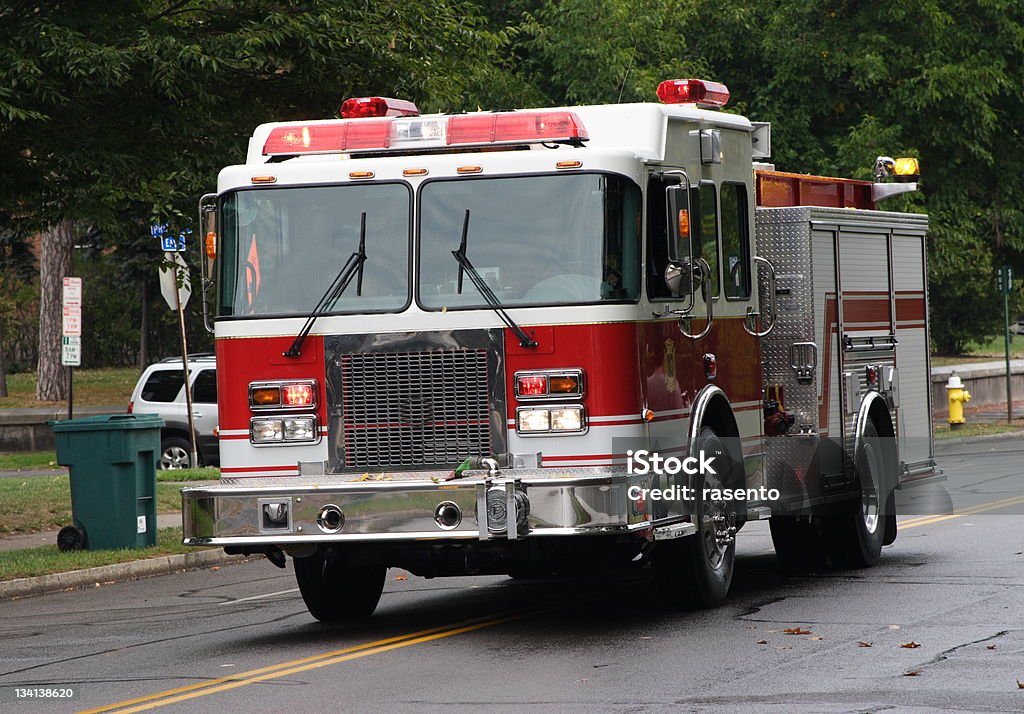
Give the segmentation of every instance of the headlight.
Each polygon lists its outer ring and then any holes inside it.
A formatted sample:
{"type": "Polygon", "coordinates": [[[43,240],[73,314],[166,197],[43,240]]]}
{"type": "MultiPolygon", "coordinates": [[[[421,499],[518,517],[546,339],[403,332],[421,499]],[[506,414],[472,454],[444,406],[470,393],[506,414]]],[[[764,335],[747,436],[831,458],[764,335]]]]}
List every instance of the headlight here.
{"type": "Polygon", "coordinates": [[[315,439],[315,419],[312,417],[300,417],[298,418],[287,418],[283,419],[284,441],[310,441],[315,439]]]}
{"type": "Polygon", "coordinates": [[[550,418],[550,413],[548,409],[523,409],[518,412],[518,430],[521,432],[545,432],[549,431],[551,427],[550,418]]]}
{"type": "Polygon", "coordinates": [[[582,405],[558,405],[546,407],[525,407],[517,409],[517,432],[521,435],[571,434],[583,434],[587,429],[585,410],[582,405]]]}
{"type": "Polygon", "coordinates": [[[283,441],[283,424],[281,419],[253,419],[251,423],[251,436],[253,443],[270,443],[283,441]]]}
{"type": "Polygon", "coordinates": [[[572,407],[560,408],[551,410],[551,427],[552,431],[580,431],[583,427],[583,406],[574,406],[572,407]]]}
{"type": "Polygon", "coordinates": [[[271,444],[316,443],[319,439],[318,422],[316,416],[291,416],[255,417],[250,420],[250,434],[251,442],[256,445],[271,444]]]}

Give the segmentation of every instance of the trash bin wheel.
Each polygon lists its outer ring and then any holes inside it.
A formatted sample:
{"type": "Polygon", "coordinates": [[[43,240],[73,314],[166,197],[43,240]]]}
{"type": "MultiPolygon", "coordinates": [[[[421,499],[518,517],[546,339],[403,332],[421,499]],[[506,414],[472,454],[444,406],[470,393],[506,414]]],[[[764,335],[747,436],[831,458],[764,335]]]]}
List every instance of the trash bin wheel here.
{"type": "Polygon", "coordinates": [[[174,436],[168,436],[161,439],[161,450],[158,468],[162,470],[191,468],[194,466],[191,462],[191,445],[185,438],[174,436]]]}
{"type": "Polygon", "coordinates": [[[57,545],[60,551],[65,552],[80,550],[84,549],[86,544],[86,535],[83,529],[75,525],[67,525],[60,529],[57,536],[57,545]]]}

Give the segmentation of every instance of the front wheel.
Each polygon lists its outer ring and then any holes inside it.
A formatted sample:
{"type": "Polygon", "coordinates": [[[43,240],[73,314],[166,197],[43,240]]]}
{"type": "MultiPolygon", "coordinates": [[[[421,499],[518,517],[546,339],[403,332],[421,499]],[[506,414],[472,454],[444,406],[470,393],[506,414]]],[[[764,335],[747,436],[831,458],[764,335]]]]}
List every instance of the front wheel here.
{"type": "Polygon", "coordinates": [[[375,610],[382,593],[387,569],[383,566],[351,566],[342,558],[330,559],[320,550],[308,557],[293,559],[297,584],[304,601],[310,613],[320,622],[338,622],[353,621],[368,618],[375,610]]]}
{"type": "Polygon", "coordinates": [[[718,606],[727,596],[733,576],[735,557],[735,512],[730,512],[726,501],[704,498],[705,494],[731,486],[734,466],[723,444],[713,429],[704,426],[699,435],[699,449],[712,456],[712,468],[706,473],[695,475],[693,521],[697,528],[696,534],[680,539],[658,543],[652,554],[652,562],[659,588],[667,603],[673,607],[698,608],[712,608],[718,606]]]}

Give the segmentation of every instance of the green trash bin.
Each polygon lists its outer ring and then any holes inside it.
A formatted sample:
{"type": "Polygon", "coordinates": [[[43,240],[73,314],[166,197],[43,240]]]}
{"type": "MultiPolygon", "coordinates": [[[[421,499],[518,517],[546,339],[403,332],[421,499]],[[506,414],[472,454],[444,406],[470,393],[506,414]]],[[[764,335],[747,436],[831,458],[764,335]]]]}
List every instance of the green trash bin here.
{"type": "Polygon", "coordinates": [[[160,431],[165,422],[160,416],[149,414],[115,414],[48,422],[55,434],[57,463],[69,467],[71,496],[74,524],[61,529],[58,536],[60,550],[137,548],[156,545],[156,463],[160,448],[160,431]]]}

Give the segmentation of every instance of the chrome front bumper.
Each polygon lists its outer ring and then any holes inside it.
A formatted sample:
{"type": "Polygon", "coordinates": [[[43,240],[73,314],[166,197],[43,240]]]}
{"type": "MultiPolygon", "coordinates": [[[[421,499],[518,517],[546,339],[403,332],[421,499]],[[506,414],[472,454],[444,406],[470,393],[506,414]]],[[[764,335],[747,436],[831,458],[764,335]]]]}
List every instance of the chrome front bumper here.
{"type": "MultiPolygon", "coordinates": [[[[652,532],[654,527],[646,503],[632,500],[627,496],[630,486],[648,487],[647,478],[608,468],[579,468],[571,469],[509,469],[498,472],[470,471],[458,480],[442,481],[447,472],[363,476],[358,478],[346,475],[261,479],[222,480],[219,484],[182,491],[184,544],[219,546],[274,545],[280,546],[349,541],[473,540],[516,539],[537,537],[652,532]],[[438,509],[444,504],[454,504],[461,518],[458,524],[439,524],[438,509]],[[342,512],[341,524],[325,522],[322,512],[332,505],[342,512]],[[267,505],[285,523],[272,523],[264,511],[267,505]],[[283,520],[279,504],[285,504],[288,516],[283,520]]],[[[679,513],[669,520],[684,520],[679,513]]]]}

